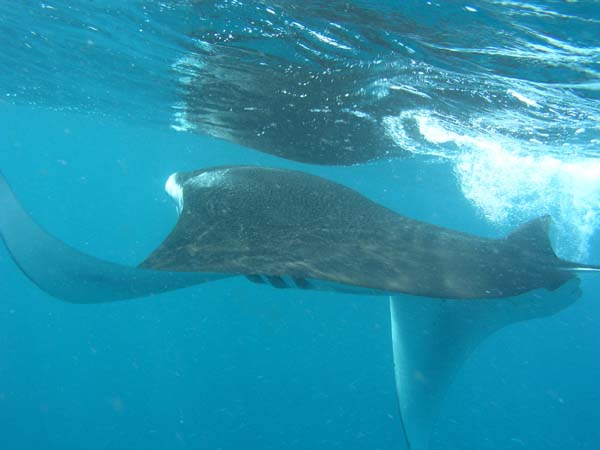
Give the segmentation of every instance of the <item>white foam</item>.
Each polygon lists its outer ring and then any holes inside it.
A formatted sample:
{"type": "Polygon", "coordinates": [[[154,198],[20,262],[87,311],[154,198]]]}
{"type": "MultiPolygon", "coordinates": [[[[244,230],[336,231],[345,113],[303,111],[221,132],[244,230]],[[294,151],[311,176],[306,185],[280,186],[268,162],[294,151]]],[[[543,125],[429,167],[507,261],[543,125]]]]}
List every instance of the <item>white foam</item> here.
{"type": "Polygon", "coordinates": [[[386,118],[388,135],[405,148],[408,140],[413,142],[409,148],[416,153],[429,155],[442,156],[454,163],[454,170],[464,196],[491,222],[508,231],[520,223],[547,214],[553,215],[557,249],[565,257],[578,260],[587,258],[590,239],[600,227],[600,159],[563,155],[546,145],[529,143],[502,136],[483,135],[479,133],[468,134],[445,123],[425,111],[414,111],[410,117],[386,118]],[[412,120],[425,143],[416,147],[414,136],[409,136],[405,126],[412,120]]]}
{"type": "Polygon", "coordinates": [[[418,96],[424,98],[431,100],[431,96],[424,92],[419,91],[418,89],[412,86],[403,84],[390,84],[389,87],[390,90],[398,90],[410,93],[418,96]]]}
{"type": "Polygon", "coordinates": [[[555,156],[522,154],[507,149],[500,145],[482,145],[470,151],[465,151],[457,158],[455,169],[464,195],[483,212],[488,219],[497,224],[514,224],[546,214],[552,214],[557,226],[557,237],[559,249],[578,258],[586,257],[590,239],[600,226],[600,161],[592,159],[583,159],[575,161],[558,160],[555,156]]]}
{"type": "Polygon", "coordinates": [[[312,30],[309,30],[309,34],[310,34],[322,42],[340,49],[347,50],[352,50],[352,47],[342,44],[336,41],[336,40],[317,32],[312,30]]]}
{"type": "Polygon", "coordinates": [[[177,206],[177,211],[179,215],[183,208],[183,191],[182,187],[178,183],[176,179],[178,173],[174,173],[170,175],[165,184],[165,190],[168,194],[175,202],[177,206]]]}
{"type": "Polygon", "coordinates": [[[507,89],[507,93],[528,106],[538,108],[539,104],[534,100],[529,98],[522,94],[512,89],[507,89]]]}
{"type": "Polygon", "coordinates": [[[383,118],[382,124],[386,133],[398,146],[404,150],[412,153],[421,155],[434,156],[438,158],[447,158],[446,150],[428,145],[422,146],[418,128],[416,124],[422,112],[417,110],[410,110],[404,112],[397,116],[387,116],[383,118]]]}

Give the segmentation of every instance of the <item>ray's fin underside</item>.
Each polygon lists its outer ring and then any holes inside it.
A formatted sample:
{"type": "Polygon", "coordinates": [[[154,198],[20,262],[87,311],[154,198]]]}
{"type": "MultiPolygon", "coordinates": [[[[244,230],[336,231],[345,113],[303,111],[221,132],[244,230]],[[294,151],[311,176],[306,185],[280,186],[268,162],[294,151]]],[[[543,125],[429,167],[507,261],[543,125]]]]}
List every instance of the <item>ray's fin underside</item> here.
{"type": "Polygon", "coordinates": [[[80,252],[50,235],[32,219],[19,203],[3,175],[0,172],[0,236],[17,265],[32,282],[50,295],[69,302],[80,303],[98,303],[147,296],[181,288],[224,277],[226,275],[218,274],[167,272],[148,270],[111,263],[80,252]]]}
{"type": "Polygon", "coordinates": [[[574,278],[551,293],[540,290],[510,298],[474,300],[444,300],[410,296],[389,296],[395,379],[402,423],[410,450],[428,450],[430,437],[438,410],[457,372],[472,353],[489,335],[510,324],[555,314],[574,302],[580,295],[579,280],[574,278]]]}

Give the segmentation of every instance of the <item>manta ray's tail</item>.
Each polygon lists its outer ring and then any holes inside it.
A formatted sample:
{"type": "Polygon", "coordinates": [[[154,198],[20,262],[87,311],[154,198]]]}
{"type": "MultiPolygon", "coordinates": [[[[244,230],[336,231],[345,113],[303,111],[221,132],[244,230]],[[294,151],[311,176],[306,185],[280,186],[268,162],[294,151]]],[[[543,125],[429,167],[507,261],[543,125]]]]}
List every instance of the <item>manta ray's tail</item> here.
{"type": "Polygon", "coordinates": [[[575,263],[567,261],[563,261],[564,265],[564,269],[573,272],[600,272],[600,266],[596,265],[589,265],[577,263],[575,263]]]}
{"type": "Polygon", "coordinates": [[[119,265],[101,260],[73,249],[50,235],[31,218],[19,203],[3,175],[0,172],[0,236],[15,262],[27,277],[43,290],[53,296],[66,301],[77,303],[96,303],[144,296],[176,289],[223,277],[217,274],[160,272],[119,265]]]}

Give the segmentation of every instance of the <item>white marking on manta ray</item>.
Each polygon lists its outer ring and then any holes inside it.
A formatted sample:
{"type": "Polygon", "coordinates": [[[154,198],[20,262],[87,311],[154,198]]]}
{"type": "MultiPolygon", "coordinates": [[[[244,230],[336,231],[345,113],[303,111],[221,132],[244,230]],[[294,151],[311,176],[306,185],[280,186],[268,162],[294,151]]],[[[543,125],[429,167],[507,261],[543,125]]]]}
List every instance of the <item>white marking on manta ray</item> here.
{"type": "Polygon", "coordinates": [[[170,175],[165,184],[165,190],[170,197],[174,200],[177,206],[177,211],[180,215],[183,208],[183,190],[181,186],[176,182],[177,172],[170,175]]]}
{"type": "Polygon", "coordinates": [[[185,182],[185,185],[191,185],[195,187],[202,188],[206,188],[215,186],[224,182],[224,178],[228,171],[226,168],[222,170],[215,171],[209,172],[203,172],[196,176],[191,178],[185,182]]]}
{"type": "Polygon", "coordinates": [[[183,209],[184,204],[183,193],[183,187],[192,185],[191,186],[199,188],[208,188],[223,183],[228,170],[224,168],[223,170],[211,172],[204,172],[185,181],[183,185],[179,184],[177,180],[177,172],[170,175],[165,184],[165,190],[168,194],[176,203],[179,215],[183,209]]]}

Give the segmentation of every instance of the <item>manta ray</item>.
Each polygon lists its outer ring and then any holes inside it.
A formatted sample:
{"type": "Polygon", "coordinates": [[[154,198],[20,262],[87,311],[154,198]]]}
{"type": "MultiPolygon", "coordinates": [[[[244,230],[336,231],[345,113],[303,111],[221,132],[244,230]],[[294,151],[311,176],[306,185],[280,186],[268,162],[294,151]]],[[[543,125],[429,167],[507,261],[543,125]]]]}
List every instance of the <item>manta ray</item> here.
{"type": "Polygon", "coordinates": [[[172,174],[165,187],[176,203],[180,215],[172,232],[138,267],[123,266],[84,254],[48,234],[22,208],[4,177],[0,175],[0,235],[17,265],[33,283],[54,297],[73,303],[95,303],[147,296],[232,276],[246,276],[250,281],[282,289],[323,290],[389,297],[394,369],[404,435],[411,450],[427,450],[437,409],[461,364],[489,334],[511,323],[551,315],[570,305],[578,296],[577,271],[600,271],[600,267],[561,260],[553,251],[549,237],[550,217],[543,217],[522,225],[505,238],[493,239],[476,236],[411,219],[376,203],[357,192],[338,183],[297,171],[251,166],[229,166],[172,174]]]}

